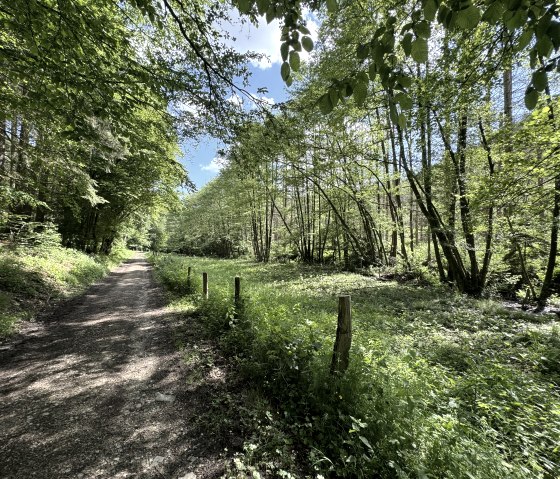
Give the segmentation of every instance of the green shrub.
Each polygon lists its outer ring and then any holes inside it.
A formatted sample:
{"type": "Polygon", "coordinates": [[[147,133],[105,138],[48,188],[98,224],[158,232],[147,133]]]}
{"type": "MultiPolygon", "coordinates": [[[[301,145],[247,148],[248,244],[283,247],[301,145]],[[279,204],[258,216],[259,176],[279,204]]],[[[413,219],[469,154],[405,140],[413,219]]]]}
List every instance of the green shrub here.
{"type": "MultiPolygon", "coordinates": [[[[249,262],[170,257],[157,262],[159,273],[176,290],[172,280],[190,264],[197,272],[208,271],[210,282],[210,298],[204,301],[198,294],[191,296],[201,320],[237,366],[240,374],[265,393],[282,425],[275,424],[275,438],[285,438],[285,433],[306,453],[297,454],[298,469],[326,477],[468,478],[473,479],[532,478],[551,479],[560,475],[560,399],[558,388],[550,383],[557,360],[558,329],[549,327],[554,318],[510,311],[488,300],[476,301],[439,288],[384,282],[362,276],[288,264],[257,265],[249,262]],[[351,293],[353,305],[353,343],[350,368],[342,377],[334,378],[328,373],[336,324],[336,297],[342,293],[351,293]],[[242,276],[243,308],[235,309],[233,302],[233,276],[242,276]]],[[[265,447],[252,440],[253,447],[237,458],[242,469],[267,471],[265,447]]],[[[283,463],[282,470],[294,472],[283,463]]]]}

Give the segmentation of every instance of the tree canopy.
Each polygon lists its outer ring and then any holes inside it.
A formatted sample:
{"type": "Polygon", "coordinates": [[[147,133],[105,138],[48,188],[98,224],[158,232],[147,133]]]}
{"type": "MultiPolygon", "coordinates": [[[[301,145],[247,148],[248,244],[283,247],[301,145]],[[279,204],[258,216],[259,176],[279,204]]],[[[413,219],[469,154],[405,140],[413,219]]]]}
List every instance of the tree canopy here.
{"type": "Polygon", "coordinates": [[[109,249],[119,230],[136,215],[142,215],[177,201],[177,186],[193,187],[178,160],[180,141],[209,130],[215,135],[225,135],[238,114],[225,99],[235,86],[233,78],[246,76],[246,57],[223,45],[224,35],[217,30],[217,22],[227,20],[228,15],[222,5],[205,2],[143,2],[18,0],[0,2],[0,64],[2,68],[0,95],[1,106],[0,153],[2,221],[5,235],[9,237],[54,221],[62,235],[64,243],[94,251],[109,249]]]}

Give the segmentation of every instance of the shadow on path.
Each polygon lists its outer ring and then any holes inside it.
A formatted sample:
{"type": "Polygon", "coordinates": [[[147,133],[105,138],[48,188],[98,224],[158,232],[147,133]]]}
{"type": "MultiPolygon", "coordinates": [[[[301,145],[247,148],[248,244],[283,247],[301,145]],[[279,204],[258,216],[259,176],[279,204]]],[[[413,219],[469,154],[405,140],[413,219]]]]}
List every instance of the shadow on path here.
{"type": "Polygon", "coordinates": [[[185,477],[219,477],[223,469],[223,440],[211,431],[203,431],[198,418],[208,410],[208,399],[225,387],[225,377],[213,371],[193,388],[185,378],[188,367],[173,344],[173,326],[179,320],[164,310],[164,302],[152,278],[149,264],[140,256],[123,265],[83,295],[65,304],[53,313],[46,327],[16,348],[9,357],[0,358],[0,478],[120,478],[185,477]]]}

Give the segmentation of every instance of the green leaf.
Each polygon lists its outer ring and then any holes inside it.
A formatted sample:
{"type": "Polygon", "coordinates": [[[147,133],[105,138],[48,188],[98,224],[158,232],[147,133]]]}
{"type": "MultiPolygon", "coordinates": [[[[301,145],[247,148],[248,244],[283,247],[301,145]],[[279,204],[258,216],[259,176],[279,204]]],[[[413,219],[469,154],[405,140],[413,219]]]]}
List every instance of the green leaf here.
{"type": "Polygon", "coordinates": [[[357,48],[356,53],[358,60],[364,60],[369,54],[369,44],[359,44],[357,48]]]}
{"type": "Polygon", "coordinates": [[[339,94],[337,89],[332,87],[330,87],[328,92],[331,103],[334,109],[338,103],[339,99],[339,94]]]}
{"type": "Polygon", "coordinates": [[[536,34],[538,38],[539,37],[545,33],[546,33],[552,20],[552,15],[553,14],[549,13],[541,17],[537,24],[535,31],[536,34]]]}
{"type": "Polygon", "coordinates": [[[289,64],[292,70],[296,72],[299,71],[300,65],[300,57],[297,51],[291,51],[289,55],[289,64]]]}
{"type": "Polygon", "coordinates": [[[262,15],[266,13],[269,8],[270,4],[270,1],[268,0],[257,0],[257,7],[259,15],[262,15]]]}
{"type": "Polygon", "coordinates": [[[372,446],[366,438],[362,436],[358,436],[359,438],[365,446],[366,445],[369,449],[373,450],[372,446]]]}
{"type": "Polygon", "coordinates": [[[542,56],[546,58],[549,56],[553,49],[553,45],[550,39],[547,35],[543,35],[543,36],[539,38],[536,45],[536,49],[538,53],[542,56]]]}
{"type": "Polygon", "coordinates": [[[310,35],[311,33],[309,29],[305,26],[304,25],[300,25],[298,28],[298,31],[304,35],[310,35]]]}
{"type": "Polygon", "coordinates": [[[547,75],[545,71],[543,70],[538,70],[533,73],[532,78],[532,84],[536,90],[540,92],[544,90],[545,90],[546,87],[548,82],[547,79],[547,75]]]}
{"type": "Polygon", "coordinates": [[[399,93],[395,95],[394,100],[400,105],[403,110],[408,110],[412,109],[413,105],[413,102],[409,95],[408,95],[404,93],[399,93]]]}
{"type": "Polygon", "coordinates": [[[251,2],[248,0],[237,0],[237,2],[238,8],[241,13],[247,13],[250,11],[251,7],[251,2]]]}
{"type": "Polygon", "coordinates": [[[501,19],[504,11],[504,5],[500,0],[496,0],[490,3],[490,4],[482,16],[482,20],[494,25],[501,19]]]}
{"type": "Polygon", "coordinates": [[[302,46],[300,42],[298,41],[292,43],[292,47],[295,51],[300,52],[302,51],[302,46]]]}
{"type": "Polygon", "coordinates": [[[533,32],[531,29],[527,29],[520,35],[517,41],[517,49],[522,50],[526,48],[530,43],[533,36],[533,32]]]}
{"type": "Polygon", "coordinates": [[[323,95],[319,99],[318,103],[321,113],[325,115],[330,113],[333,109],[333,106],[330,99],[330,95],[327,93],[323,95]]]}
{"type": "Polygon", "coordinates": [[[406,129],[407,119],[405,114],[401,112],[398,116],[397,122],[398,126],[402,129],[406,129]]]}
{"type": "Polygon", "coordinates": [[[270,24],[276,17],[275,9],[272,5],[267,11],[266,14],[266,18],[267,24],[270,24]]]}
{"type": "Polygon", "coordinates": [[[438,6],[436,0],[427,0],[425,3],[423,8],[424,12],[424,18],[428,21],[430,22],[434,20],[438,9],[438,6]]]}
{"type": "Polygon", "coordinates": [[[373,62],[369,64],[368,70],[369,76],[372,82],[374,80],[377,74],[377,65],[373,62]]]}
{"type": "Polygon", "coordinates": [[[357,106],[360,107],[363,105],[367,97],[367,83],[362,82],[358,82],[354,85],[353,94],[354,100],[357,106]]]}
{"type": "Polygon", "coordinates": [[[280,47],[281,57],[283,61],[287,61],[289,52],[289,45],[287,42],[283,42],[280,47]]]}
{"type": "Polygon", "coordinates": [[[371,52],[370,56],[373,60],[375,63],[379,64],[383,63],[384,50],[384,46],[378,42],[374,43],[376,44],[370,46],[370,50],[371,52]]]}
{"type": "Polygon", "coordinates": [[[421,38],[417,38],[412,42],[411,49],[411,55],[414,60],[419,63],[426,63],[428,60],[428,44],[426,39],[421,38]]]}
{"type": "Polygon", "coordinates": [[[401,28],[400,34],[403,35],[409,31],[414,26],[414,22],[410,22],[406,24],[401,28]]]}
{"type": "Polygon", "coordinates": [[[552,21],[554,22],[551,22],[546,32],[554,46],[555,50],[556,49],[560,48],[560,22],[552,21]]]}
{"type": "Polygon", "coordinates": [[[417,23],[416,23],[413,28],[414,33],[419,37],[425,38],[426,39],[430,37],[431,31],[430,24],[426,21],[422,21],[417,23]]]}
{"type": "Polygon", "coordinates": [[[290,75],[291,71],[290,65],[286,62],[284,62],[281,67],[281,76],[284,82],[285,81],[286,81],[290,75]]]}
{"type": "Polygon", "coordinates": [[[305,51],[310,52],[312,51],[314,46],[313,43],[312,39],[308,36],[303,36],[301,40],[301,43],[305,51]]]}
{"type": "Polygon", "coordinates": [[[469,30],[475,28],[478,24],[480,20],[481,16],[480,11],[476,6],[472,5],[464,9],[457,12],[457,16],[456,23],[457,27],[464,30],[469,30]]]}
{"type": "Polygon", "coordinates": [[[399,75],[398,77],[397,75],[397,81],[402,87],[407,88],[411,86],[412,84],[412,78],[408,77],[410,76],[403,75],[399,75]]]}
{"type": "Polygon", "coordinates": [[[385,32],[386,28],[385,26],[380,26],[382,27],[377,28],[372,38],[375,39],[379,38],[384,32],[385,32]]]}
{"type": "Polygon", "coordinates": [[[533,110],[538,102],[539,94],[534,88],[530,87],[526,91],[524,99],[525,105],[528,110],[533,110]]]}
{"type": "Polygon", "coordinates": [[[444,21],[444,25],[447,29],[451,30],[455,28],[458,14],[454,10],[450,10],[447,15],[444,21]]]}
{"type": "Polygon", "coordinates": [[[527,11],[523,10],[518,10],[506,23],[506,25],[511,32],[512,32],[516,29],[521,27],[525,25],[527,21],[528,16],[527,11]]]}
{"type": "Polygon", "coordinates": [[[337,0],[326,0],[327,9],[329,13],[337,13],[335,12],[339,9],[338,8],[337,0]]]}
{"type": "Polygon", "coordinates": [[[412,43],[413,37],[412,33],[407,33],[403,38],[403,39],[401,43],[402,46],[406,56],[410,56],[412,48],[412,43]]]}
{"type": "Polygon", "coordinates": [[[357,73],[356,77],[356,81],[358,82],[367,84],[369,82],[369,78],[368,74],[364,71],[361,71],[357,73]]]}
{"type": "Polygon", "coordinates": [[[439,8],[437,16],[438,23],[443,24],[445,23],[447,17],[450,10],[444,3],[442,3],[439,8]]]}

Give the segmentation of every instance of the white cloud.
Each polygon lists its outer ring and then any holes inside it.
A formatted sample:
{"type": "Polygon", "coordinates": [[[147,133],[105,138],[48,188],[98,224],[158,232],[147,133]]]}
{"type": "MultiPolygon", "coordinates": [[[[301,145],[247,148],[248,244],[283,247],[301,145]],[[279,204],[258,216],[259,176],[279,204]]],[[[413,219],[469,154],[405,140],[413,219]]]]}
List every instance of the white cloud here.
{"type": "Polygon", "coordinates": [[[211,160],[209,164],[205,165],[200,165],[201,169],[201,170],[216,173],[220,172],[224,167],[225,165],[223,159],[219,158],[220,157],[216,157],[211,160]]]}
{"type": "Polygon", "coordinates": [[[180,101],[176,103],[175,102],[174,107],[175,111],[180,114],[184,113],[188,113],[192,115],[197,118],[200,117],[203,109],[201,106],[189,101],[180,101]]]}
{"type": "Polygon", "coordinates": [[[253,110],[257,108],[258,104],[262,107],[269,108],[267,107],[272,107],[276,103],[274,99],[275,98],[265,96],[263,95],[254,94],[253,97],[254,97],[256,101],[251,102],[249,107],[252,111],[253,110]]]}
{"type": "Polygon", "coordinates": [[[264,18],[259,17],[258,27],[248,22],[240,24],[240,17],[236,9],[230,12],[233,24],[222,25],[222,28],[228,31],[235,39],[227,42],[227,44],[239,52],[244,53],[250,51],[268,56],[269,58],[263,58],[260,60],[255,60],[251,62],[253,66],[263,69],[269,68],[275,63],[280,63],[280,47],[281,43],[280,38],[281,32],[279,20],[275,20],[268,25],[264,18]]]}
{"type": "Polygon", "coordinates": [[[236,93],[234,93],[225,100],[239,107],[241,107],[242,106],[244,102],[242,97],[238,94],[236,93]]]}
{"type": "MultiPolygon", "coordinates": [[[[263,17],[258,17],[258,25],[256,26],[249,22],[241,24],[239,15],[235,9],[231,11],[232,24],[222,25],[222,28],[229,32],[236,39],[226,43],[242,54],[250,51],[262,54],[269,58],[258,59],[251,62],[253,66],[263,69],[271,68],[274,64],[278,64],[282,63],[280,52],[281,40],[281,25],[279,21],[274,19],[269,25],[263,17]]],[[[307,28],[310,30],[312,39],[316,40],[319,26],[314,16],[308,12],[304,12],[304,17],[307,22],[307,28]]],[[[302,60],[307,60],[309,55],[305,50],[300,53],[302,60]]]]}
{"type": "Polygon", "coordinates": [[[262,96],[261,95],[260,100],[263,102],[271,106],[275,104],[275,102],[274,98],[270,97],[262,96]]]}

